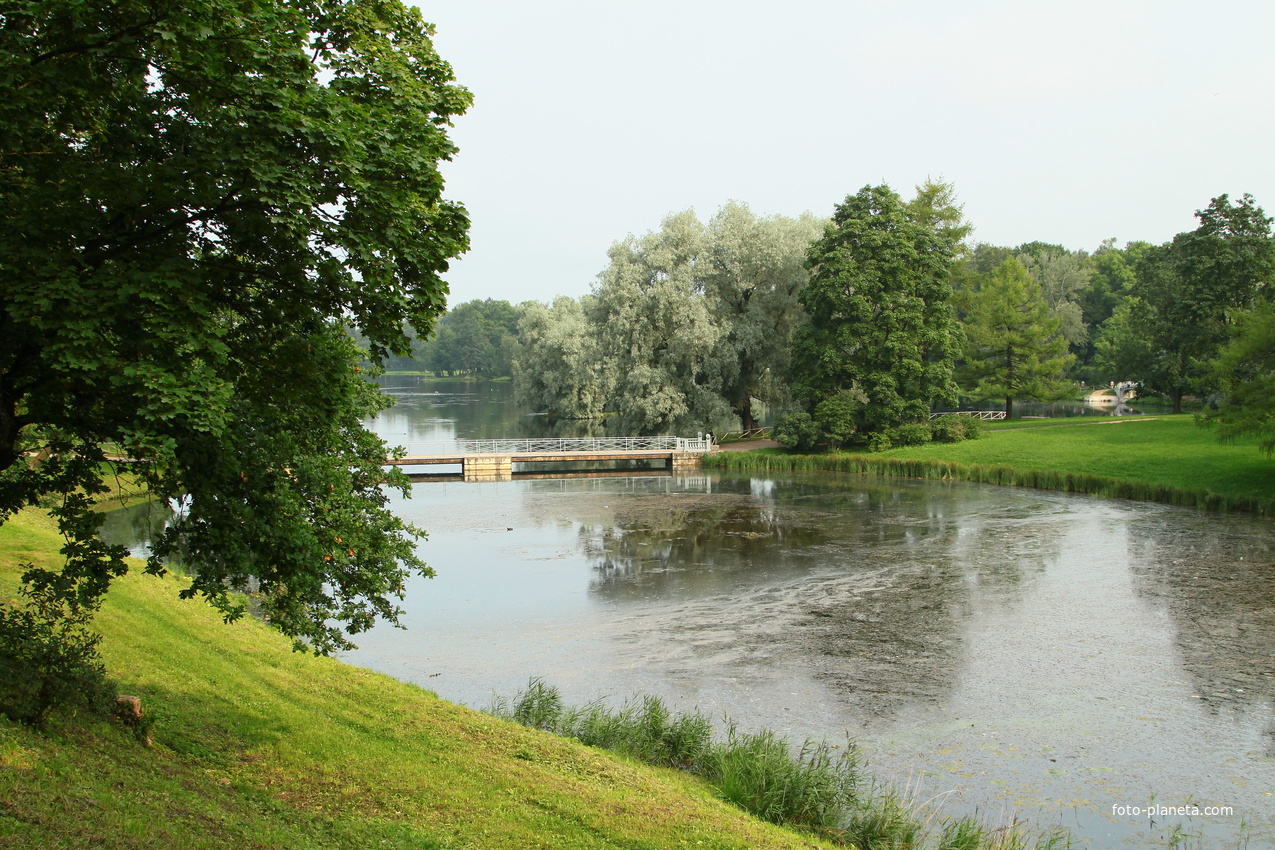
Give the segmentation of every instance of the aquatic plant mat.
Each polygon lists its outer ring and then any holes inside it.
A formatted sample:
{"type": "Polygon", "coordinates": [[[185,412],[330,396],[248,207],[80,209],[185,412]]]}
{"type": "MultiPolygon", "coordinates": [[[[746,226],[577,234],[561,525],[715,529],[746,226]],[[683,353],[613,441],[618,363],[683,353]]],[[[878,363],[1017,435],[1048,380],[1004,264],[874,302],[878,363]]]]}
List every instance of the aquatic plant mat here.
{"type": "Polygon", "coordinates": [[[1213,430],[1197,426],[1191,415],[1076,421],[1048,420],[1013,428],[989,430],[978,440],[949,444],[930,444],[874,453],[793,454],[780,450],[713,454],[704,458],[704,467],[733,470],[790,471],[823,470],[904,478],[956,480],[1089,494],[1207,509],[1275,514],[1275,462],[1258,451],[1255,441],[1219,444],[1213,430]]]}
{"type": "Polygon", "coordinates": [[[722,798],[764,820],[808,831],[839,844],[861,848],[936,848],[943,850],[989,848],[1066,847],[1070,836],[1056,830],[1032,839],[1021,822],[992,827],[975,817],[945,818],[920,800],[908,799],[895,789],[875,783],[861,768],[861,758],[850,740],[843,745],[807,741],[796,751],[774,731],[744,732],[728,721],[723,741],[715,739],[712,720],[699,713],[672,713],[657,696],[636,696],[615,710],[598,701],[579,708],[565,707],[558,689],[534,677],[526,688],[509,699],[498,699],[489,710],[494,716],[625,755],[656,766],[676,768],[705,779],[722,798]]]}

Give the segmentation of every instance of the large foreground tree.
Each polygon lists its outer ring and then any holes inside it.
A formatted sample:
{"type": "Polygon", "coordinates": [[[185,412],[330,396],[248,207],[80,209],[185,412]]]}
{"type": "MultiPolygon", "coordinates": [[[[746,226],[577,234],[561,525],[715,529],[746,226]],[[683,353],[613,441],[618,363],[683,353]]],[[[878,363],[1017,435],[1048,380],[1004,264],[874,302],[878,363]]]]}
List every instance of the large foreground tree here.
{"type": "Polygon", "coordinates": [[[438,163],[455,152],[445,130],[471,101],[431,46],[429,24],[396,0],[41,0],[0,5],[0,401],[0,521],[28,504],[51,504],[68,540],[61,571],[27,570],[30,591],[74,613],[92,609],[114,576],[126,570],[121,550],[98,543],[87,500],[130,457],[129,471],[182,510],[157,545],[148,569],[160,571],[163,557],[179,554],[193,575],[187,596],[202,594],[233,618],[243,611],[234,590],[253,588],[270,623],[319,652],[339,648],[378,617],[397,618],[393,600],[411,571],[428,571],[413,551],[416,532],[386,511],[384,445],[361,422],[385,402],[356,369],[360,354],[343,328],[348,320],[369,342],[372,359],[409,349],[405,325],[426,330],[445,302],[440,273],[467,245],[464,209],[443,199],[438,163]]]}
{"type": "Polygon", "coordinates": [[[793,356],[794,392],[812,414],[834,397],[846,400],[838,429],[843,440],[854,433],[860,441],[887,434],[900,425],[925,421],[934,403],[955,401],[958,391],[951,374],[960,332],[952,311],[952,289],[949,278],[957,243],[951,233],[909,206],[889,186],[865,187],[839,205],[822,238],[811,246],[808,259],[813,275],[801,295],[810,323],[797,334],[793,356]]]}

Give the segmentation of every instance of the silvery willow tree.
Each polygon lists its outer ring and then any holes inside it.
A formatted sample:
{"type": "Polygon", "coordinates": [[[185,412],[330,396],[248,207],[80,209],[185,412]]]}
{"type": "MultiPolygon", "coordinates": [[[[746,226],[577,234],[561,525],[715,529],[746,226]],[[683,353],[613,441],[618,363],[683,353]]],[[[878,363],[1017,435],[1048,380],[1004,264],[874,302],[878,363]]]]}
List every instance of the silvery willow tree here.
{"type": "Polygon", "coordinates": [[[736,419],[751,427],[753,401],[782,402],[788,391],[783,379],[794,331],[805,319],[798,295],[806,281],[805,252],[823,223],[811,215],[758,217],[742,203],[730,202],[706,226],[691,210],[667,216],[660,230],[614,244],[592,293],[577,303],[561,298],[551,307],[526,305],[519,328],[520,352],[515,361],[515,386],[520,400],[541,410],[576,419],[609,415],[619,430],[646,434],[717,429],[736,419]]]}
{"type": "Polygon", "coordinates": [[[809,277],[804,260],[810,245],[820,234],[826,221],[808,213],[795,218],[780,216],[758,217],[744,204],[733,202],[724,206],[708,224],[703,254],[697,265],[702,288],[716,323],[723,329],[714,358],[720,373],[721,393],[745,430],[756,427],[752,399],[775,405],[788,400],[787,376],[793,335],[807,321],[799,296],[809,277]]]}
{"type": "Polygon", "coordinates": [[[413,550],[418,532],[389,513],[383,484],[404,487],[403,477],[382,470],[387,448],[361,422],[386,403],[357,367],[362,353],[376,360],[410,348],[403,324],[426,330],[445,302],[440,274],[468,244],[464,209],[443,199],[439,163],[455,153],[446,129],[471,101],[431,46],[432,28],[398,0],[10,0],[0,13],[0,521],[28,505],[49,505],[67,541],[60,569],[25,569],[26,593],[49,610],[75,617],[95,608],[112,579],[127,570],[123,550],[98,541],[89,499],[124,468],[160,499],[177,500],[182,510],[156,545],[147,570],[161,573],[164,559],[179,556],[193,576],[183,596],[204,596],[233,620],[245,610],[237,591],[253,586],[268,621],[301,644],[322,653],[349,645],[345,637],[399,614],[393,602],[410,572],[429,572],[413,550]],[[361,353],[344,329],[347,321],[359,329],[371,349],[361,353]]]}
{"type": "Polygon", "coordinates": [[[519,404],[561,419],[592,419],[602,417],[609,388],[609,374],[604,370],[597,337],[586,314],[591,308],[591,295],[579,300],[560,295],[550,307],[535,301],[520,306],[516,351],[513,362],[515,398],[519,404]]]}
{"type": "Polygon", "coordinates": [[[898,427],[927,421],[932,404],[955,401],[958,391],[951,374],[961,332],[953,315],[950,273],[957,245],[951,232],[936,226],[934,218],[908,205],[889,186],[865,187],[839,204],[823,236],[810,247],[808,261],[813,275],[801,295],[810,323],[796,335],[792,365],[794,393],[832,443],[855,442],[886,446],[898,435],[898,427]]]}
{"type": "Polygon", "coordinates": [[[722,368],[715,358],[725,333],[704,296],[699,273],[706,237],[704,227],[691,210],[666,217],[660,232],[633,237],[612,246],[608,253],[610,262],[595,287],[589,313],[609,391],[607,408],[619,429],[632,434],[670,433],[685,429],[704,429],[730,416],[730,408],[722,395],[722,368]]]}

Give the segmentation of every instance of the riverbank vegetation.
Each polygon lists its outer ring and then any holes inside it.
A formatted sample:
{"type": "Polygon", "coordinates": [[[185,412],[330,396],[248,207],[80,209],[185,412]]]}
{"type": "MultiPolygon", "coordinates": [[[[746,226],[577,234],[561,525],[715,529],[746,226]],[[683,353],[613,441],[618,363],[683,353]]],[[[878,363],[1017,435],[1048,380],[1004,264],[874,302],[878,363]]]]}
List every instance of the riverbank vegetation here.
{"type": "Polygon", "coordinates": [[[828,470],[912,478],[959,480],[1094,494],[1218,510],[1241,510],[1275,515],[1275,467],[1255,449],[1256,438],[1219,443],[1211,431],[1198,427],[1191,415],[1168,415],[1159,417],[1095,418],[1012,423],[1017,427],[987,428],[979,440],[900,447],[877,453],[840,452],[805,455],[776,449],[747,452],[722,452],[704,457],[705,467],[728,469],[789,470],[828,470]]]}
{"type": "Polygon", "coordinates": [[[672,713],[657,696],[634,697],[617,710],[598,702],[579,708],[565,706],[557,689],[535,678],[511,700],[499,699],[491,710],[496,716],[659,766],[672,767],[703,778],[724,799],[763,820],[809,831],[842,845],[860,848],[940,848],[944,850],[1039,848],[1065,846],[1067,833],[1052,831],[1032,839],[1021,823],[991,827],[975,817],[946,817],[914,801],[904,802],[897,792],[872,780],[863,769],[860,756],[850,740],[843,745],[806,741],[799,751],[768,729],[749,734],[728,721],[725,740],[715,739],[712,720],[701,713],[672,713]]]}

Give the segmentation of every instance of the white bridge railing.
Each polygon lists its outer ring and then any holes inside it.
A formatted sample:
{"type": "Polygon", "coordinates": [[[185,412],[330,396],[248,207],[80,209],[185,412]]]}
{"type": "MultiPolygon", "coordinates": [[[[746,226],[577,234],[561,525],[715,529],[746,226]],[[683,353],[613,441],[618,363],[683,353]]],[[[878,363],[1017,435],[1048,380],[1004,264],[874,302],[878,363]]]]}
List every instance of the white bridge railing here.
{"type": "Polygon", "coordinates": [[[985,421],[1001,420],[1005,419],[1006,411],[944,411],[946,412],[930,413],[931,420],[950,415],[969,416],[978,418],[985,421]]]}
{"type": "Polygon", "coordinates": [[[403,446],[406,457],[418,457],[484,454],[529,454],[574,452],[589,453],[616,451],[652,451],[667,450],[680,452],[701,453],[711,451],[712,438],[686,438],[671,436],[643,437],[551,438],[521,439],[436,441],[408,443],[403,446]]]}

